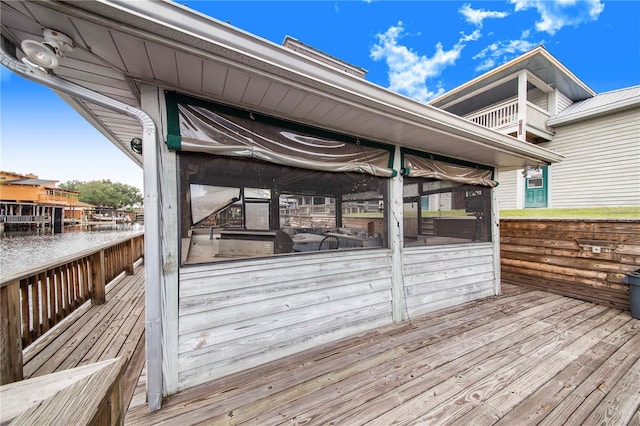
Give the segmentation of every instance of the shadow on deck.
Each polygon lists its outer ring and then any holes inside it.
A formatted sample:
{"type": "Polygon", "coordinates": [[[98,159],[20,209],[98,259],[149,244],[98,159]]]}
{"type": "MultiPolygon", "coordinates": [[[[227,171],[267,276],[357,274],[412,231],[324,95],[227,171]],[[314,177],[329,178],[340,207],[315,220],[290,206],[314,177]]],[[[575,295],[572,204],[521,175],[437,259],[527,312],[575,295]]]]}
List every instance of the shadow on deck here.
{"type": "Polygon", "coordinates": [[[125,418],[125,424],[146,425],[164,422],[183,426],[197,423],[216,424],[323,424],[350,425],[369,424],[551,424],[640,424],[640,323],[627,312],[540,291],[505,284],[503,295],[472,302],[413,319],[408,323],[389,326],[311,350],[189,389],[165,399],[161,410],[148,414],[144,398],[144,272],[139,267],[135,274],[116,283],[109,290],[105,305],[87,308],[28,349],[25,354],[25,373],[34,376],[119,356],[127,356],[128,364],[124,377],[123,396],[125,407],[130,406],[125,418]]]}

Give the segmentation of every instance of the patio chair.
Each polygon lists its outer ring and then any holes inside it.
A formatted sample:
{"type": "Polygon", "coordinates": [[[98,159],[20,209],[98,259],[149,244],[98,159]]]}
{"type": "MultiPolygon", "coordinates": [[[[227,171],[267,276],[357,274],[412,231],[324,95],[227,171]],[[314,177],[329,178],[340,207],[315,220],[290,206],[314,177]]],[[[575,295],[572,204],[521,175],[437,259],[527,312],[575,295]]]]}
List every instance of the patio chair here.
{"type": "Polygon", "coordinates": [[[338,249],[339,245],[339,241],[338,237],[329,235],[331,236],[327,236],[322,239],[319,245],[319,251],[338,249]]]}

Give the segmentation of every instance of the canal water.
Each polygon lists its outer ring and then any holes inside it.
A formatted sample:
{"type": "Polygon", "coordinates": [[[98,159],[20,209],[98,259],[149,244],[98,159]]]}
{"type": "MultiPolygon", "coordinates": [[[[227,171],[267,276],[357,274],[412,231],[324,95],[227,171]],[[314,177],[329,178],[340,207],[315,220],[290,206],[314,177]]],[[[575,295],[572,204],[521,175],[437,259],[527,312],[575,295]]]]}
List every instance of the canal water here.
{"type": "Polygon", "coordinates": [[[143,231],[143,224],[106,224],[86,226],[74,226],[64,227],[63,232],[59,234],[53,234],[49,227],[39,232],[4,232],[0,234],[0,279],[7,276],[52,262],[57,258],[65,257],[121,238],[133,233],[143,231]]]}

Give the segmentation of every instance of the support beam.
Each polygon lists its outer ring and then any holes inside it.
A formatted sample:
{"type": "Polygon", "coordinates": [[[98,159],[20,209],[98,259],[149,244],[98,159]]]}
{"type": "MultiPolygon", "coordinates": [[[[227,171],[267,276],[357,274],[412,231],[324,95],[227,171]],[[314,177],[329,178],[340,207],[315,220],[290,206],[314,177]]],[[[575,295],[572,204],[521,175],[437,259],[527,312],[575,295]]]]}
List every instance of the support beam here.
{"type": "MultiPolygon", "coordinates": [[[[403,274],[403,179],[399,172],[397,175],[391,178],[388,201],[388,225],[391,254],[392,282],[392,318],[394,323],[398,323],[407,319],[406,301],[403,274]]],[[[401,170],[401,157],[400,148],[396,146],[394,158],[394,170],[401,170]]]]}
{"type": "Polygon", "coordinates": [[[524,141],[526,141],[527,110],[527,70],[521,70],[518,75],[518,126],[517,139],[524,141]]]}

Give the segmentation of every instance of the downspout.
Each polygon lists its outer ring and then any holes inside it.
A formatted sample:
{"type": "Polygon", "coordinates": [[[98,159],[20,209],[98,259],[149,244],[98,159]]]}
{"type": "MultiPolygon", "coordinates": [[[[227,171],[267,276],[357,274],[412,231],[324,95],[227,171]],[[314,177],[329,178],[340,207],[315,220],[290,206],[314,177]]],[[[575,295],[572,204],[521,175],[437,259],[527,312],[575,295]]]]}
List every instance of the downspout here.
{"type": "Polygon", "coordinates": [[[156,125],[148,114],[141,110],[50,74],[38,73],[6,53],[3,42],[0,54],[0,63],[6,68],[23,77],[52,89],[97,105],[125,114],[138,120],[143,128],[143,165],[145,212],[145,262],[146,286],[145,290],[147,379],[147,398],[149,412],[161,408],[163,391],[162,386],[162,354],[161,289],[160,216],[158,197],[158,162],[156,125]]]}

